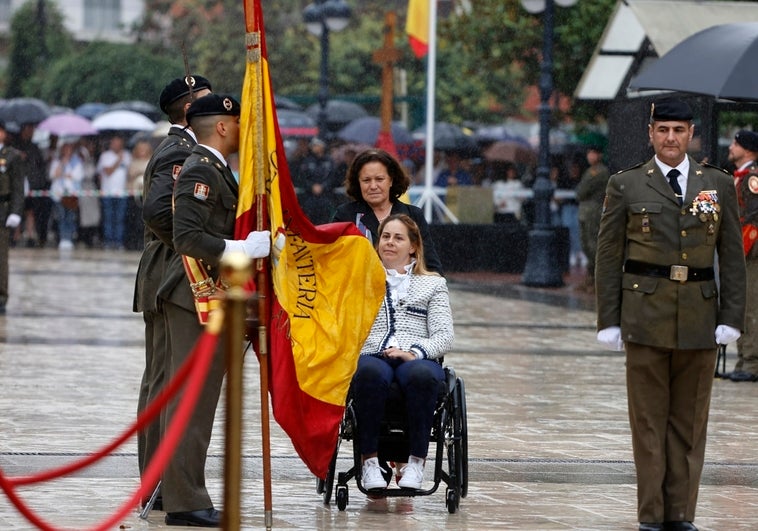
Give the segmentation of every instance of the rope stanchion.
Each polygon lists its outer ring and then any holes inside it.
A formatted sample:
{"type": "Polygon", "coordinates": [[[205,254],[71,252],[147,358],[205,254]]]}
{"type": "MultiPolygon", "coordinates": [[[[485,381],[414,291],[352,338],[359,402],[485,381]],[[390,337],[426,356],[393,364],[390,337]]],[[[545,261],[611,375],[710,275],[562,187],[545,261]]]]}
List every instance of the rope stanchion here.
{"type": "Polygon", "coordinates": [[[226,368],[227,372],[226,391],[226,415],[224,469],[224,509],[222,517],[222,528],[226,530],[239,530],[241,526],[242,443],[243,407],[243,339],[245,335],[245,318],[248,293],[244,286],[250,281],[252,270],[252,261],[243,253],[235,253],[222,259],[222,275],[230,285],[226,292],[226,368]]]}
{"type": "MultiPolygon", "coordinates": [[[[184,383],[178,376],[187,376],[185,393],[167,430],[144,474],[142,484],[137,490],[113,515],[94,527],[92,531],[105,531],[110,529],[126,516],[141,499],[152,490],[151,486],[157,483],[166,464],[171,457],[185,430],[190,417],[195,407],[207,375],[215,351],[223,321],[223,311],[220,310],[212,313],[204,334],[198,340],[193,351],[176,376],[154,402],[139,416],[142,421],[152,414],[153,418],[160,410],[158,398],[168,400],[173,396],[166,391],[172,390],[176,392],[184,383]]],[[[0,469],[0,486],[10,500],[26,519],[42,531],[55,531],[59,529],[46,522],[30,509],[15,492],[15,486],[36,482],[28,480],[38,478],[6,478],[0,469]]],[[[70,464],[53,472],[71,468],[70,464]]],[[[50,472],[37,475],[49,476],[50,472]]],[[[131,428],[132,436],[136,429],[131,428]]]]}

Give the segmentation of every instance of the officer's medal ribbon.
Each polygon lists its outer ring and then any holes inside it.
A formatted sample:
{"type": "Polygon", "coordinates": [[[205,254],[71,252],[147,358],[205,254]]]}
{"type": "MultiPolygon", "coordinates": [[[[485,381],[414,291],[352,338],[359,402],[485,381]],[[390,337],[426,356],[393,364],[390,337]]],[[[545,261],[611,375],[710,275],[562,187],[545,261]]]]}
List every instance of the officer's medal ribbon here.
{"type": "Polygon", "coordinates": [[[703,223],[710,221],[718,222],[720,207],[716,190],[704,190],[699,192],[693,201],[689,210],[693,216],[697,216],[703,223]]]}

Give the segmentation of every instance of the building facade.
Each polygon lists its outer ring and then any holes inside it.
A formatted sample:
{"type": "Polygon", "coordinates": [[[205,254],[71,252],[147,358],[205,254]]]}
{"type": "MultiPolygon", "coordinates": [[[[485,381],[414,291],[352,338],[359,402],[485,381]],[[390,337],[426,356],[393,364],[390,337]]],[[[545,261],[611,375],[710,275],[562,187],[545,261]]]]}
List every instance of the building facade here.
{"type": "MultiPolygon", "coordinates": [[[[144,0],[49,0],[57,5],[64,17],[66,29],[73,34],[76,41],[84,41],[101,40],[113,42],[130,42],[134,40],[131,34],[131,28],[141,17],[144,11],[144,0]]],[[[10,24],[15,11],[28,2],[38,2],[39,7],[43,5],[43,0],[0,0],[0,36],[7,36],[10,29],[10,24]]]]}

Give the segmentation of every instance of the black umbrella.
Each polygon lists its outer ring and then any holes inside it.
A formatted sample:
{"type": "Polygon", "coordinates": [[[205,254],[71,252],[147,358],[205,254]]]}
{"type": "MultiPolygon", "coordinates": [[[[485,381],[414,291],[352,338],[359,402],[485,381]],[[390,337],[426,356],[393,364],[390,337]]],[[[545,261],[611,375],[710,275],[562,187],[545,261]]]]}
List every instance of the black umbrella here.
{"type": "Polygon", "coordinates": [[[302,111],[302,106],[293,100],[284,96],[274,95],[275,103],[275,107],[278,109],[284,109],[298,111],[302,111]]]}
{"type": "MultiPolygon", "coordinates": [[[[363,117],[352,121],[337,133],[337,137],[344,141],[349,142],[374,146],[376,144],[381,126],[381,120],[376,117],[363,117]]],[[[398,122],[393,122],[390,128],[395,146],[413,144],[414,140],[412,135],[402,123],[398,122]]]]}
{"type": "Polygon", "coordinates": [[[302,111],[292,110],[284,108],[277,108],[276,112],[281,135],[284,137],[305,138],[309,138],[317,135],[318,131],[315,121],[308,115],[302,111]]]}
{"type": "MultiPolygon", "coordinates": [[[[368,112],[363,107],[356,103],[343,100],[328,100],[326,107],[326,112],[327,124],[331,130],[338,130],[348,123],[358,118],[368,116],[368,112]]],[[[317,103],[307,107],[306,113],[318,122],[320,110],[320,105],[317,103]]]]}
{"type": "Polygon", "coordinates": [[[755,62],[758,55],[758,22],[744,22],[713,26],[694,34],[678,44],[633,79],[630,83],[630,87],[638,89],[660,89],[708,95],[724,99],[737,100],[758,101],[758,69],[755,62]]]}
{"type": "Polygon", "coordinates": [[[18,125],[30,124],[36,124],[41,122],[51,114],[49,106],[41,100],[34,98],[12,98],[4,102],[0,108],[0,120],[14,123],[18,125]]]}
{"type": "MultiPolygon", "coordinates": [[[[479,147],[473,135],[469,134],[457,125],[445,122],[438,122],[434,124],[434,149],[440,151],[456,153],[466,158],[477,157],[480,153],[479,147]]],[[[427,130],[423,127],[416,130],[414,133],[419,136],[425,138],[427,130]]]]}

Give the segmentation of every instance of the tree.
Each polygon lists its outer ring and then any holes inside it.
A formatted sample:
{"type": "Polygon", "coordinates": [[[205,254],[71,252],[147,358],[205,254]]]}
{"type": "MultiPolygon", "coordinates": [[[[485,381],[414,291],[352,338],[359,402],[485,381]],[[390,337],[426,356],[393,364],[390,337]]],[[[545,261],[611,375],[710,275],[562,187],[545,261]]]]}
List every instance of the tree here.
{"type": "Polygon", "coordinates": [[[48,70],[39,88],[38,97],[64,106],[75,107],[90,100],[111,103],[126,100],[143,100],[149,102],[157,102],[158,96],[168,79],[182,75],[183,69],[180,58],[157,57],[148,49],[143,46],[100,42],[93,42],[81,52],[59,60],[48,70]]]}
{"type": "Polygon", "coordinates": [[[63,22],[63,17],[56,4],[47,0],[28,0],[14,15],[10,26],[11,41],[5,93],[8,98],[35,94],[46,70],[55,60],[70,53],[73,46],[73,39],[65,29],[63,22]]]}

